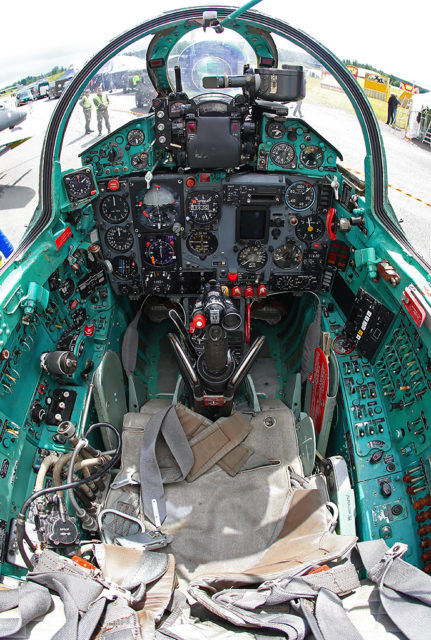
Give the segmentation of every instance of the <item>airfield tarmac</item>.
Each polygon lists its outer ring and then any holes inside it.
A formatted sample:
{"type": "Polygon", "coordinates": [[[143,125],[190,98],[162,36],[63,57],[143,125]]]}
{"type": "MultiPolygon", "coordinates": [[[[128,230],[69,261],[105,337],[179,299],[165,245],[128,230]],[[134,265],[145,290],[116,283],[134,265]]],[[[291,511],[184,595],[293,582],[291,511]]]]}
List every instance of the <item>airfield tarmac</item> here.
{"type": "MultiPolygon", "coordinates": [[[[0,227],[15,247],[28,226],[38,201],[39,164],[44,137],[52,113],[59,101],[45,99],[34,102],[28,109],[27,119],[13,131],[15,136],[31,138],[18,147],[0,156],[0,227]]],[[[388,172],[389,198],[409,240],[431,264],[431,190],[429,178],[431,174],[431,146],[404,140],[404,132],[396,130],[379,122],[386,151],[388,172]]],[[[304,119],[344,154],[343,165],[359,174],[363,173],[364,144],[360,139],[357,119],[348,112],[310,104],[305,100],[303,106],[304,119]],[[349,143],[346,149],[346,137],[349,143]]],[[[84,136],[84,121],[81,107],[77,106],[71,116],[63,146],[61,161],[62,169],[80,168],[78,155],[98,139],[97,132],[84,136]]],[[[134,94],[118,91],[109,94],[110,105],[109,110],[112,130],[141,115],[144,110],[136,108],[134,94]]],[[[7,130],[0,133],[0,141],[11,133],[7,130]]],[[[93,113],[92,127],[97,130],[95,113],[93,113]]]]}

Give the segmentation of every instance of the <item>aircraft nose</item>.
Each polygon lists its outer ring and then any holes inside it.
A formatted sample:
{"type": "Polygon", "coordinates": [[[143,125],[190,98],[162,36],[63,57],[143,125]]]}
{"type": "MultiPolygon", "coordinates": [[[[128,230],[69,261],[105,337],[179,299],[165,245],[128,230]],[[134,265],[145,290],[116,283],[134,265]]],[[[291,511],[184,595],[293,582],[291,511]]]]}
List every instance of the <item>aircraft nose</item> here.
{"type": "Polygon", "coordinates": [[[19,118],[16,124],[20,124],[21,123],[25,120],[27,116],[27,112],[22,112],[19,114],[19,118]]]}

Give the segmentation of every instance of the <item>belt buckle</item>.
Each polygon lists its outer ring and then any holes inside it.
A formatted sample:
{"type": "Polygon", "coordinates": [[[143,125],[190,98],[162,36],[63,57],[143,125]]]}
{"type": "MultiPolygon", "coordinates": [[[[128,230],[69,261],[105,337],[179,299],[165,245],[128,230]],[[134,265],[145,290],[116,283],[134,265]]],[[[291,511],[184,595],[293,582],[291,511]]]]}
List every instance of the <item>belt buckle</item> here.
{"type": "Polygon", "coordinates": [[[389,559],[393,560],[397,558],[401,558],[406,552],[408,549],[408,545],[404,543],[398,542],[391,547],[391,548],[387,550],[385,554],[385,558],[389,560],[389,559]]]}

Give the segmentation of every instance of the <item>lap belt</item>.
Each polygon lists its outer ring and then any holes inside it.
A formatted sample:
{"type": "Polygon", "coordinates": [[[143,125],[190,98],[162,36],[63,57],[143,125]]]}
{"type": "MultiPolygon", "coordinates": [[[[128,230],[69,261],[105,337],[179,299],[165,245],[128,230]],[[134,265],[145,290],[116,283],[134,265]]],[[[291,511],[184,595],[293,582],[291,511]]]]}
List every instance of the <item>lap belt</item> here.
{"type": "Polygon", "coordinates": [[[381,601],[386,613],[408,639],[413,640],[424,637],[431,628],[431,577],[412,565],[402,560],[402,556],[408,548],[406,544],[397,543],[389,550],[383,540],[371,541],[373,542],[358,543],[358,549],[363,563],[367,571],[368,578],[377,584],[381,601]]]}
{"type": "MultiPolygon", "coordinates": [[[[20,585],[18,589],[0,591],[0,612],[18,607],[19,618],[0,619],[0,637],[7,637],[16,633],[31,621],[47,613],[52,605],[50,591],[57,593],[63,602],[66,621],[62,628],[53,636],[53,640],[90,640],[103,615],[102,628],[98,636],[99,640],[107,640],[121,637],[121,640],[142,640],[139,612],[131,607],[142,608],[147,585],[160,579],[168,569],[169,559],[167,555],[147,551],[138,552],[117,547],[111,547],[109,564],[114,566],[113,572],[119,579],[115,582],[107,578],[105,572],[85,569],[68,559],[48,550],[43,551],[35,565],[35,569],[27,574],[27,582],[20,585]],[[119,569],[123,562],[123,570],[119,569]]],[[[98,554],[103,557],[104,551],[109,551],[109,546],[99,545],[98,554]]],[[[172,594],[168,594],[166,605],[172,594]]],[[[153,631],[155,623],[153,618],[153,631]]]]}
{"type": "Polygon", "coordinates": [[[237,413],[228,418],[222,418],[213,423],[202,416],[191,411],[181,405],[166,408],[152,415],[143,433],[140,461],[140,472],[141,492],[144,515],[159,528],[166,517],[166,506],[163,488],[163,484],[181,481],[185,479],[190,481],[194,480],[218,463],[233,476],[246,464],[252,452],[249,448],[240,445],[250,432],[250,428],[243,416],[237,413]],[[168,449],[164,456],[165,466],[156,457],[156,443],[160,433],[168,449]]]}
{"type": "MultiPolygon", "coordinates": [[[[360,640],[362,636],[350,620],[337,593],[345,593],[349,585],[353,589],[358,587],[357,567],[348,559],[341,565],[337,565],[322,573],[303,575],[307,567],[267,580],[249,570],[248,581],[243,574],[227,574],[216,579],[201,577],[188,588],[191,596],[212,613],[240,627],[257,627],[263,635],[281,631],[289,640],[302,640],[311,631],[315,640],[360,640]],[[222,588],[226,584],[233,585],[229,588],[222,588]]],[[[407,546],[397,543],[389,550],[383,540],[358,543],[359,554],[368,574],[368,578],[377,584],[382,604],[388,616],[408,640],[424,637],[424,630],[431,628],[431,577],[400,558],[407,546]]],[[[166,622],[162,628],[168,637],[170,633],[164,629],[166,622]]]]}

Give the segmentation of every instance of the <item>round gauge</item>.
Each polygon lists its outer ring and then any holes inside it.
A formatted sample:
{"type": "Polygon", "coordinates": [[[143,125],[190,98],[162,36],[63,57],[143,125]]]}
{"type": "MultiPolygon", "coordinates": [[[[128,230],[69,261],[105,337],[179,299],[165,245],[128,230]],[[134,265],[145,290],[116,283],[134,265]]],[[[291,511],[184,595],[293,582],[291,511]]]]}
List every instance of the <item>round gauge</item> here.
{"type": "Polygon", "coordinates": [[[145,138],[143,131],[138,129],[133,129],[128,132],[127,137],[127,141],[130,146],[137,146],[143,143],[145,138]]]}
{"type": "Polygon", "coordinates": [[[238,264],[242,267],[249,271],[255,271],[260,269],[264,267],[267,261],[267,254],[265,250],[261,247],[255,246],[247,246],[240,251],[238,255],[238,264]]]}
{"type": "Polygon", "coordinates": [[[73,293],[75,289],[74,281],[70,278],[68,278],[62,282],[60,287],[59,288],[59,293],[63,300],[67,300],[73,293]]]}
{"type": "Polygon", "coordinates": [[[129,206],[125,198],[116,194],[111,194],[102,200],[100,207],[100,211],[101,215],[105,221],[115,224],[121,223],[128,217],[129,211],[129,206]]]}
{"type": "Polygon", "coordinates": [[[298,220],[298,223],[295,230],[297,238],[305,243],[317,241],[324,233],[325,229],[325,225],[322,219],[317,216],[308,215],[303,218],[298,220]]]}
{"type": "Polygon", "coordinates": [[[271,120],[266,126],[266,132],[269,137],[275,139],[279,139],[283,137],[285,133],[285,128],[284,123],[279,121],[271,120]]]}
{"type": "Polygon", "coordinates": [[[113,274],[119,278],[125,280],[132,278],[136,275],[137,271],[137,265],[135,261],[130,257],[126,256],[117,256],[112,260],[113,274]]]}
{"type": "Polygon", "coordinates": [[[285,196],[285,202],[292,210],[301,211],[308,209],[315,202],[316,196],[314,187],[310,184],[304,181],[298,181],[293,183],[286,189],[285,196]]]}
{"type": "Polygon", "coordinates": [[[345,335],[341,334],[334,339],[332,345],[334,352],[341,355],[345,355],[352,352],[355,347],[355,343],[352,339],[345,335]]]}
{"type": "Polygon", "coordinates": [[[106,232],[105,236],[105,240],[108,246],[112,249],[118,252],[124,252],[128,251],[132,248],[133,244],[133,235],[127,228],[118,226],[120,227],[112,227],[106,232]]]}
{"type": "Polygon", "coordinates": [[[323,150],[319,147],[315,145],[308,145],[301,151],[300,156],[300,161],[306,168],[311,169],[315,169],[319,168],[322,164],[324,160],[324,154],[323,150]]]}
{"type": "Polygon", "coordinates": [[[204,258],[212,254],[217,250],[218,244],[217,237],[212,233],[208,231],[201,231],[195,230],[187,237],[186,244],[189,251],[194,255],[204,258]]]}
{"type": "Polygon", "coordinates": [[[158,238],[148,237],[144,239],[144,250],[143,257],[144,261],[153,266],[168,266],[173,264],[176,260],[176,245],[174,236],[166,236],[158,238]]]}
{"type": "Polygon", "coordinates": [[[87,317],[87,314],[85,309],[83,308],[79,308],[75,310],[75,311],[72,315],[72,320],[75,327],[80,327],[85,321],[87,317]]]}
{"type": "Polygon", "coordinates": [[[159,185],[154,185],[148,190],[145,188],[140,190],[136,196],[136,209],[139,215],[139,222],[143,225],[157,230],[166,229],[173,226],[178,213],[178,201],[171,189],[167,187],[159,185]]]}
{"type": "Polygon", "coordinates": [[[273,258],[274,264],[278,267],[282,269],[289,269],[297,267],[300,263],[302,259],[302,252],[299,246],[297,246],[293,241],[287,241],[275,250],[273,254],[273,258]]]}
{"type": "Polygon", "coordinates": [[[278,166],[285,167],[290,166],[295,157],[295,151],[293,146],[285,142],[280,142],[273,145],[270,151],[270,157],[273,163],[278,166]]]}
{"type": "Polygon", "coordinates": [[[218,216],[220,207],[219,198],[219,194],[211,191],[195,191],[188,194],[186,206],[187,214],[196,224],[206,224],[211,222],[218,216]]]}
{"type": "Polygon", "coordinates": [[[83,172],[78,172],[73,175],[66,176],[64,180],[66,187],[68,195],[71,199],[75,199],[78,200],[86,198],[90,196],[93,189],[93,185],[90,176],[83,172]]]}
{"type": "Polygon", "coordinates": [[[169,103],[169,114],[171,118],[176,118],[180,116],[181,114],[181,108],[184,106],[185,102],[183,101],[178,101],[178,100],[169,103]]]}
{"type": "Polygon", "coordinates": [[[147,165],[148,161],[148,153],[144,152],[141,153],[137,154],[136,154],[131,157],[131,162],[132,166],[136,169],[142,169],[147,165]]]}

